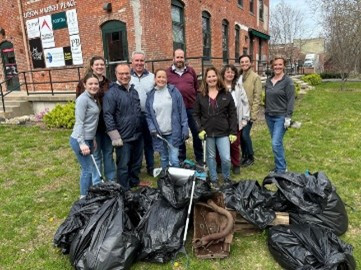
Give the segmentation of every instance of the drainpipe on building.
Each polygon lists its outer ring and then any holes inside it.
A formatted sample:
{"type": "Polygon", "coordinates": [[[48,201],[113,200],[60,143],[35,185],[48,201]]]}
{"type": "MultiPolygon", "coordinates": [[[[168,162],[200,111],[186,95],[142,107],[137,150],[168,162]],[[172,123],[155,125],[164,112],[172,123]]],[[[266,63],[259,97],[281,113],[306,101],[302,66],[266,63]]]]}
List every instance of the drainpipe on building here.
{"type": "MultiPolygon", "coordinates": [[[[24,20],[23,15],[23,10],[21,0],[17,0],[18,4],[19,11],[20,17],[21,25],[23,36],[23,41],[25,50],[25,54],[27,63],[28,70],[32,70],[29,56],[29,51],[27,39],[25,28],[24,20]]],[[[33,75],[31,71],[30,73],[30,83],[34,82],[33,81],[33,75]]],[[[33,91],[33,86],[31,83],[31,87],[33,91]]],[[[26,74],[25,75],[26,77],[26,74]]]]}

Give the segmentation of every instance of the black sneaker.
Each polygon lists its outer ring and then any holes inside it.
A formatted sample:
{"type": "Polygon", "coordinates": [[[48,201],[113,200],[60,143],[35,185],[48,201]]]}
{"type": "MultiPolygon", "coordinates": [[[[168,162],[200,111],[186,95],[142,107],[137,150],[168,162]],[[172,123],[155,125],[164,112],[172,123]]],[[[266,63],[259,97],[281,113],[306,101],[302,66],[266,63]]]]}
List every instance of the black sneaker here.
{"type": "Polygon", "coordinates": [[[232,184],[232,180],[230,178],[226,178],[225,180],[224,178],[224,184],[232,184]]]}
{"type": "Polygon", "coordinates": [[[240,166],[233,166],[232,170],[234,174],[235,174],[239,175],[240,173],[240,166]]]}
{"type": "Polygon", "coordinates": [[[219,190],[219,186],[218,182],[211,182],[210,185],[212,190],[219,190]]]}
{"type": "Polygon", "coordinates": [[[254,163],[254,159],[253,156],[250,156],[244,163],[243,162],[241,166],[243,167],[247,167],[252,165],[254,163]]]}
{"type": "Polygon", "coordinates": [[[154,168],[149,168],[148,167],[147,172],[148,175],[153,177],[153,172],[154,168]]]}

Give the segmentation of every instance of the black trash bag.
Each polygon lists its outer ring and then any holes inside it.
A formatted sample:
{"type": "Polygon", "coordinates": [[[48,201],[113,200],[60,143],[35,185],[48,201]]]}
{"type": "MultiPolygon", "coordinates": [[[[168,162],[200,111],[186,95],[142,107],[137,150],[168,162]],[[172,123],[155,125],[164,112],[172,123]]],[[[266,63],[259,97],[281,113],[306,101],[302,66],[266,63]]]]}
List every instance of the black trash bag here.
{"type": "Polygon", "coordinates": [[[107,219],[110,213],[109,208],[110,210],[112,206],[116,202],[117,198],[111,198],[103,203],[103,204],[90,218],[87,224],[79,230],[71,243],[69,254],[70,260],[72,265],[78,269],[82,269],[81,263],[79,261],[83,262],[82,257],[88,248],[92,240],[94,232],[98,224],[102,224],[105,219],[107,219]]]}
{"type": "MultiPolygon", "coordinates": [[[[164,198],[175,208],[182,208],[189,203],[191,194],[193,177],[192,176],[187,178],[173,175],[170,174],[168,170],[162,171],[161,175],[157,182],[159,190],[164,198]]],[[[209,182],[201,179],[197,178],[193,197],[194,202],[198,201],[201,197],[208,197],[212,195],[211,188],[209,182]]]]}
{"type": "Polygon", "coordinates": [[[348,216],[346,211],[345,206],[341,199],[337,193],[334,187],[332,193],[328,196],[327,200],[327,204],[321,213],[317,214],[308,213],[301,210],[297,212],[290,212],[290,223],[297,223],[295,224],[304,223],[308,223],[317,225],[325,228],[330,230],[339,236],[343,234],[347,231],[348,225],[348,216]]]}
{"type": "Polygon", "coordinates": [[[187,207],[176,209],[171,206],[164,198],[159,198],[153,205],[142,220],[137,229],[141,239],[142,245],[142,249],[139,253],[138,259],[145,261],[164,263],[169,261],[174,258],[177,252],[182,246],[183,243],[182,238],[187,216],[187,207]]]}
{"type": "Polygon", "coordinates": [[[124,211],[123,198],[119,196],[108,207],[104,214],[96,225],[92,237],[90,244],[83,254],[82,258],[76,263],[76,269],[82,269],[129,269],[136,258],[137,252],[140,247],[140,241],[128,217],[124,211]]]}
{"type": "Polygon", "coordinates": [[[81,228],[82,228],[88,223],[90,218],[94,215],[104,203],[106,201],[112,198],[116,195],[121,193],[121,187],[119,184],[112,182],[106,182],[90,188],[88,195],[84,198],[75,202],[72,207],[68,216],[64,222],[60,225],[55,234],[54,239],[54,245],[60,248],[65,255],[69,253],[70,246],[73,240],[81,228]]]}
{"type": "Polygon", "coordinates": [[[316,226],[305,224],[294,224],[289,226],[281,225],[270,227],[268,237],[268,246],[271,253],[275,259],[284,269],[291,270],[314,270],[318,269],[327,270],[352,270],[356,269],[356,263],[352,253],[352,246],[342,241],[332,232],[316,226]]]}
{"type": "Polygon", "coordinates": [[[288,209],[281,207],[283,211],[289,211],[294,209],[293,205],[306,212],[314,214],[321,213],[327,204],[327,199],[332,191],[332,187],[331,183],[323,173],[321,172],[313,174],[300,174],[291,172],[289,173],[284,173],[280,174],[274,173],[269,174],[263,181],[263,186],[274,183],[278,188],[277,192],[273,193],[273,197],[268,203],[269,206],[276,211],[282,210],[272,206],[272,202],[275,206],[286,205],[288,209]],[[282,203],[285,198],[287,200],[282,203]]]}
{"type": "Polygon", "coordinates": [[[261,187],[257,181],[251,180],[243,180],[237,183],[230,185],[223,186],[222,191],[224,195],[225,203],[226,207],[236,210],[242,217],[259,228],[264,229],[268,225],[275,219],[276,215],[274,210],[265,207],[265,202],[269,199],[271,195],[265,190],[261,187]]]}
{"type": "Polygon", "coordinates": [[[125,197],[124,201],[125,205],[125,211],[131,220],[132,223],[136,228],[140,222],[154,202],[157,201],[160,196],[160,190],[149,187],[143,187],[133,191],[128,191],[125,193],[125,197]]]}

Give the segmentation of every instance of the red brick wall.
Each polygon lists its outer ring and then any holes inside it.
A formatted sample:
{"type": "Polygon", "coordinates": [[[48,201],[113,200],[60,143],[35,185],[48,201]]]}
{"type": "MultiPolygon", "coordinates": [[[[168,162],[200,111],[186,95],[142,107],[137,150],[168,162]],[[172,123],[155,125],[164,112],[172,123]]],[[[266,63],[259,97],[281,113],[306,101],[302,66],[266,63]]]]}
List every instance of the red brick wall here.
{"type": "MultiPolygon", "coordinates": [[[[136,37],[141,32],[141,48],[146,54],[147,60],[173,58],[173,45],[171,11],[171,0],[139,0],[140,4],[139,10],[141,29],[135,29],[135,23],[133,17],[133,6],[136,1],[122,0],[77,0],[75,6],[31,17],[34,18],[75,8],[77,12],[84,65],[85,67],[93,55],[104,55],[101,29],[101,25],[110,20],[118,20],[126,24],[129,57],[137,47],[136,37]],[[103,11],[103,4],[112,2],[112,12],[103,11]]],[[[236,0],[220,0],[206,1],[184,0],[186,51],[188,57],[201,57],[203,52],[202,35],[202,11],[208,11],[211,16],[211,52],[213,57],[222,57],[222,20],[226,19],[229,23],[229,57],[234,59],[235,53],[234,49],[235,39],[235,25],[240,24],[268,34],[261,21],[257,28],[258,1],[255,1],[254,14],[249,13],[249,1],[245,0],[243,7],[239,7],[236,0]]],[[[16,1],[10,6],[7,0],[0,0],[1,13],[10,15],[13,20],[0,16],[0,26],[7,30],[5,39],[0,34],[0,41],[9,40],[14,44],[18,67],[20,71],[33,69],[31,61],[26,59],[24,42],[20,18],[25,13],[52,5],[70,2],[69,0],[43,0],[39,1],[21,0],[22,4],[23,14],[19,15],[19,8],[16,1]]],[[[68,28],[54,30],[55,43],[56,47],[69,46],[68,28]]],[[[61,71],[52,70],[52,80],[58,81],[66,79],[76,80],[78,75],[75,70],[61,71]]],[[[42,82],[49,80],[48,71],[34,73],[32,76],[27,75],[27,81],[42,82]]],[[[250,39],[244,39],[249,33],[241,27],[240,54],[242,54],[244,48],[249,48],[250,39]]],[[[195,67],[199,74],[201,60],[189,60],[190,64],[195,67]]],[[[57,85],[55,90],[73,89],[73,84],[57,85]]],[[[171,61],[154,64],[153,69],[170,66],[171,61]]],[[[268,55],[268,43],[263,42],[262,53],[268,55]]],[[[258,52],[258,41],[255,37],[253,58],[258,52]]],[[[49,89],[49,85],[36,85],[36,90],[49,89]]],[[[222,60],[215,60],[211,63],[218,67],[222,67],[222,60]]],[[[265,0],[264,4],[269,7],[269,0],[265,0]]],[[[152,65],[148,63],[147,68],[152,70],[152,65]]],[[[2,74],[2,68],[0,68],[0,79],[2,74]]]]}

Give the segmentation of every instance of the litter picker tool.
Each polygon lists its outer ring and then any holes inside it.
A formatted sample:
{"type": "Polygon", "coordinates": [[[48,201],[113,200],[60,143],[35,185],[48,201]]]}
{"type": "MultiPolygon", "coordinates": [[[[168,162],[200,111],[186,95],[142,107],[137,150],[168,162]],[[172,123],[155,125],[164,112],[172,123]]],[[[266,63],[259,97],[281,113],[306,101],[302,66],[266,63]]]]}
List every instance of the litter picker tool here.
{"type": "Polygon", "coordinates": [[[101,180],[101,182],[104,182],[103,176],[102,176],[100,171],[98,167],[93,154],[90,154],[91,157],[94,165],[96,169],[101,180]]]}

